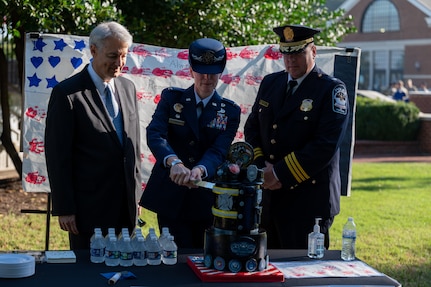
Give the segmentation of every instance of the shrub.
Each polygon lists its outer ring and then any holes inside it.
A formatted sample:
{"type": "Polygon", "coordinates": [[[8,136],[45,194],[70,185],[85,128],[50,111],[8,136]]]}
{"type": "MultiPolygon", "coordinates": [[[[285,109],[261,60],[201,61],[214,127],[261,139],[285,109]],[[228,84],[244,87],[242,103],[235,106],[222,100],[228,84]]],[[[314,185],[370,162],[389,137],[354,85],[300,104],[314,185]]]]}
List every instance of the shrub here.
{"type": "Polygon", "coordinates": [[[416,140],[419,131],[420,125],[419,115],[420,111],[413,103],[398,102],[394,103],[370,99],[359,96],[358,95],[356,105],[356,139],[361,140],[379,140],[388,141],[392,140],[399,141],[405,141],[416,140]]]}

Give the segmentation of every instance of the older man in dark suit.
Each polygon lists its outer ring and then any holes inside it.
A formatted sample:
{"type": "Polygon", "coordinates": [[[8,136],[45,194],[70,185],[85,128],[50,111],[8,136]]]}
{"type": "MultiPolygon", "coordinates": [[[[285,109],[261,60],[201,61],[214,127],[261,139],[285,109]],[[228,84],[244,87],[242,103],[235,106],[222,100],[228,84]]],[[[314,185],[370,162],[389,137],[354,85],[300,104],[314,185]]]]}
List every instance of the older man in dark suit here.
{"type": "Polygon", "coordinates": [[[114,227],[118,233],[122,227],[134,229],[136,218],[136,194],[141,188],[140,169],[140,136],[136,92],[134,84],[125,78],[119,76],[126,61],[128,49],[132,43],[132,37],[125,27],[115,22],[107,22],[99,25],[91,32],[89,40],[90,48],[93,59],[81,72],[63,81],[54,87],[49,102],[46,121],[45,139],[46,161],[53,202],[53,215],[58,216],[60,227],[69,233],[70,245],[71,249],[89,249],[89,241],[95,227],[100,227],[106,234],[108,227],[114,227]]]}
{"type": "Polygon", "coordinates": [[[197,187],[194,182],[205,178],[210,181],[215,174],[217,167],[225,160],[229,148],[236,134],[240,121],[240,108],[232,101],[221,97],[215,89],[226,64],[226,49],[218,40],[206,38],[196,40],[190,45],[189,52],[190,71],[195,83],[187,89],[169,88],[163,90],[161,97],[151,122],[147,128],[147,143],[157,160],[140,202],[142,206],[157,213],[159,225],[169,227],[171,233],[175,236],[175,240],[180,248],[203,248],[203,239],[205,229],[211,226],[213,218],[211,208],[214,203],[214,196],[211,190],[197,187]]]}

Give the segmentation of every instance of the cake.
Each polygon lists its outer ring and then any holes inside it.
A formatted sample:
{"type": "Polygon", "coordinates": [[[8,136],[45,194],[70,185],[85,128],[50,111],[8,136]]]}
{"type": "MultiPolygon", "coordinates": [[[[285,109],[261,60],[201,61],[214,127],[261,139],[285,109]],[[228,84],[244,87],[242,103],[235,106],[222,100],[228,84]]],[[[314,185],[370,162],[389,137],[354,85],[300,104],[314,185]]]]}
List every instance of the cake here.
{"type": "Polygon", "coordinates": [[[253,159],[253,149],[248,143],[238,142],[231,145],[227,159],[217,170],[215,181],[212,191],[215,195],[215,201],[211,211],[214,216],[214,222],[212,227],[205,231],[204,254],[204,263],[207,268],[212,268],[236,273],[242,271],[252,272],[266,269],[268,264],[266,232],[259,228],[262,209],[262,194],[263,172],[251,163],[253,159]]]}

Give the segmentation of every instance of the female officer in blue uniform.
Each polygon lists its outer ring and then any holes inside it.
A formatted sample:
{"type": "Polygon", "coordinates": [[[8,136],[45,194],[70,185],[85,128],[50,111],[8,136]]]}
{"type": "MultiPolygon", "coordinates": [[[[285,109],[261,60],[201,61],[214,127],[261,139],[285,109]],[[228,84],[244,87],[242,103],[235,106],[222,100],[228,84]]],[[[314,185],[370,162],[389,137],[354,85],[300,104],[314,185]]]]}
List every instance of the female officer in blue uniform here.
{"type": "Polygon", "coordinates": [[[170,233],[174,235],[177,245],[181,248],[203,248],[204,230],[212,225],[213,217],[210,209],[214,203],[214,195],[210,189],[199,188],[192,183],[203,178],[211,180],[215,173],[218,166],[224,161],[230,146],[236,134],[240,121],[240,108],[232,101],[221,97],[215,89],[226,64],[226,49],[218,40],[207,38],[195,40],[189,47],[189,55],[190,71],[195,83],[187,89],[173,88],[168,88],[162,91],[161,99],[157,106],[151,122],[147,128],[147,144],[157,160],[140,201],[140,205],[157,213],[159,227],[169,227],[170,233]]]}
{"type": "Polygon", "coordinates": [[[343,82],[324,73],[315,65],[316,49],[313,36],[321,31],[304,26],[296,25],[288,25],[274,28],[274,32],[280,37],[280,51],[283,55],[285,70],[267,75],[261,83],[256,99],[244,128],[245,138],[254,148],[256,164],[264,169],[264,197],[262,222],[261,226],[267,230],[268,238],[268,248],[307,249],[307,235],[312,231],[316,216],[321,218],[321,232],[325,234],[325,247],[329,248],[329,230],[335,215],[339,213],[339,201],[341,188],[339,166],[339,147],[346,130],[348,119],[348,102],[346,88],[343,82]],[[290,81],[297,82],[292,85],[290,81]]]}

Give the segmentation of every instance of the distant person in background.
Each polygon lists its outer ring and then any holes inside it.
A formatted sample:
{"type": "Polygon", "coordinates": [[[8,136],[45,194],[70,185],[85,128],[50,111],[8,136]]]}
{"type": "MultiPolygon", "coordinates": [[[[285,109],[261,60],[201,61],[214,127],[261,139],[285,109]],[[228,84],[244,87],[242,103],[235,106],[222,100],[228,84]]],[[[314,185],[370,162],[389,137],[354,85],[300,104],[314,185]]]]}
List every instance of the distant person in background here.
{"type": "Polygon", "coordinates": [[[409,95],[408,91],[404,86],[404,82],[401,80],[399,80],[399,81],[395,83],[395,91],[392,96],[393,99],[397,101],[403,101],[408,102],[409,100],[409,95]]]}
{"type": "Polygon", "coordinates": [[[418,90],[416,86],[413,83],[412,79],[407,79],[406,84],[406,88],[409,92],[412,91],[416,91],[418,90]]]}
{"type": "Polygon", "coordinates": [[[426,82],[422,82],[420,85],[420,89],[419,87],[418,91],[426,92],[430,92],[429,91],[427,87],[427,83],[426,82]]]}

